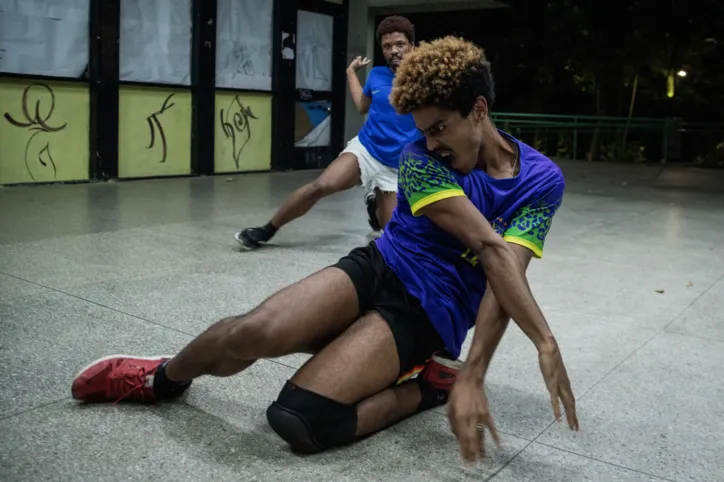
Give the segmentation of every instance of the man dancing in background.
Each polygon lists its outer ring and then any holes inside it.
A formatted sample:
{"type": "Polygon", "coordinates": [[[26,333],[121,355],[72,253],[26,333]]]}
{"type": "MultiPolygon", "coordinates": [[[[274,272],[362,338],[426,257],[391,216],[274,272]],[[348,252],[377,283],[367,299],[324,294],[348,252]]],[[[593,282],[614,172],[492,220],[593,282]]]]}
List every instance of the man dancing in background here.
{"type": "Polygon", "coordinates": [[[288,197],[285,202],[266,225],[244,229],[234,235],[244,249],[253,249],[270,240],[282,226],[304,215],[321,199],[332,194],[350,189],[361,184],[368,194],[365,199],[372,229],[379,232],[389,220],[396,204],[399,155],[404,146],[420,137],[411,115],[399,115],[390,104],[389,98],[395,73],[402,60],[412,49],[415,39],[414,25],[404,17],[392,16],[384,19],[377,28],[377,35],[387,66],[372,69],[363,88],[358,78],[357,70],[368,64],[369,60],[358,57],[348,66],[347,73],[350,92],[360,114],[369,114],[359,134],[350,141],[339,157],[332,162],[316,180],[298,189],[288,197]]]}

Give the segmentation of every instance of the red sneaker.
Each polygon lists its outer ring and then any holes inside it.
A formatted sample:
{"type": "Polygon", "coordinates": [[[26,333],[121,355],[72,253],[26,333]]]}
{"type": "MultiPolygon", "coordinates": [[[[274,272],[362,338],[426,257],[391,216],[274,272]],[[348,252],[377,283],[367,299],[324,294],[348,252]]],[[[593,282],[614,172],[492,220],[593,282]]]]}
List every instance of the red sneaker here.
{"type": "Polygon", "coordinates": [[[422,379],[436,389],[448,391],[452,390],[463,364],[463,362],[442,357],[434,354],[421,374],[422,379]]]}
{"type": "Polygon", "coordinates": [[[145,403],[154,403],[156,399],[153,388],[154,375],[160,365],[172,357],[154,357],[150,358],[134,357],[126,355],[115,355],[96,360],[84,369],[77,375],[72,384],[72,395],[74,399],[89,402],[112,402],[116,403],[122,400],[127,400],[145,403]]]}

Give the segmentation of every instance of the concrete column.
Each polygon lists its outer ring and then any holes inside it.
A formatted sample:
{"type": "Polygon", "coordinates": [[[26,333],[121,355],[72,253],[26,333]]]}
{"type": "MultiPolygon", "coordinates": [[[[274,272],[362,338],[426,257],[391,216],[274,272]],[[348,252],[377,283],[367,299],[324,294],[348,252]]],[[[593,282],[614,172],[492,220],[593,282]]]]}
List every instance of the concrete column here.
{"type": "MultiPolygon", "coordinates": [[[[349,0],[348,47],[347,58],[347,65],[357,56],[366,56],[371,59],[373,51],[369,49],[368,40],[368,4],[367,0],[349,0]]],[[[360,115],[347,89],[346,97],[345,134],[345,142],[357,135],[365,120],[365,116],[360,115]]],[[[371,65],[365,70],[360,70],[359,75],[363,84],[371,65]]]]}

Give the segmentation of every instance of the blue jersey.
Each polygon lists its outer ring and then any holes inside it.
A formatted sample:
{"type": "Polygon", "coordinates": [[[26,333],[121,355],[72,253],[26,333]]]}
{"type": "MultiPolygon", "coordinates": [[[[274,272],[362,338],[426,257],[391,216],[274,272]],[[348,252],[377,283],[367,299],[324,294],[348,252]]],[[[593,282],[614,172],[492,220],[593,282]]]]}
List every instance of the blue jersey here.
{"type": "Polygon", "coordinates": [[[374,67],[371,71],[363,88],[363,92],[371,101],[367,119],[358,135],[360,141],[370,154],[373,157],[383,164],[394,169],[398,169],[400,154],[405,145],[420,138],[421,134],[416,127],[411,114],[403,115],[398,114],[392,106],[389,99],[393,83],[394,75],[391,69],[387,67],[374,67]]]}
{"type": "Polygon", "coordinates": [[[409,145],[402,152],[399,172],[398,205],[377,244],[388,266],[395,272],[410,294],[418,298],[449,351],[457,357],[469,329],[474,326],[477,314],[486,286],[486,275],[479,260],[462,242],[419,213],[422,208],[440,200],[456,196],[466,196],[507,242],[521,245],[531,250],[535,257],[541,257],[545,238],[550,227],[553,215],[561,204],[564,188],[564,180],[560,169],[549,159],[532,148],[502,132],[500,133],[518,145],[520,168],[518,176],[506,179],[494,179],[479,168],[467,174],[461,174],[449,168],[439,156],[427,150],[424,138],[409,145]]]}

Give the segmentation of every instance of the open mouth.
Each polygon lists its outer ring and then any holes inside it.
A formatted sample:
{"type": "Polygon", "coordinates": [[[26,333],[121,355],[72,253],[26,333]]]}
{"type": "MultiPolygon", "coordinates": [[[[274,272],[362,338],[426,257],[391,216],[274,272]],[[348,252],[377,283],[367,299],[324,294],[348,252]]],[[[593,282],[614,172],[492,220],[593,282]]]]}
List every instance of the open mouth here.
{"type": "Polygon", "coordinates": [[[454,156],[452,152],[448,151],[441,151],[437,153],[440,156],[444,162],[451,162],[454,160],[454,156]]]}

